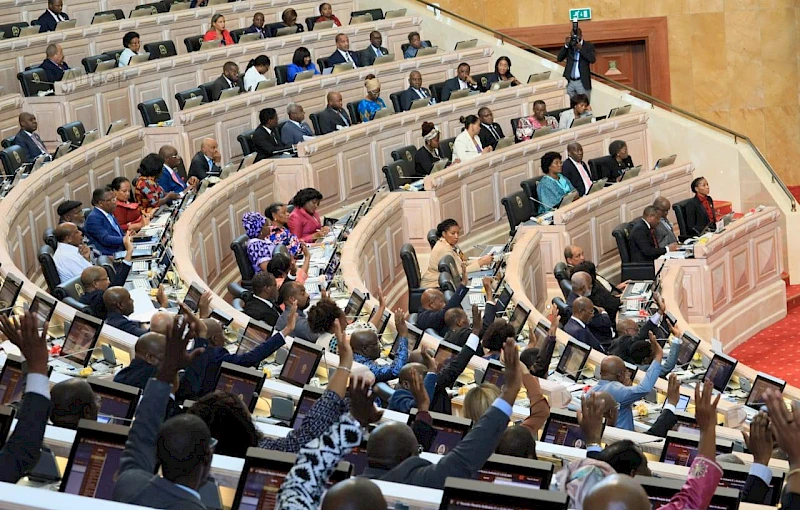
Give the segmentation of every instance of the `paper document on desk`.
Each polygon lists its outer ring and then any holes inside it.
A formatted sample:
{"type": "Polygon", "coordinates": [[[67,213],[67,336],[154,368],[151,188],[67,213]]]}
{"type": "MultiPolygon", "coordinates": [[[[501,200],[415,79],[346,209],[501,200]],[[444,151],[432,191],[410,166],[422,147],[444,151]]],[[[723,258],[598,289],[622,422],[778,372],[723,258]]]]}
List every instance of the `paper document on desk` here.
{"type": "Polygon", "coordinates": [[[159,227],[164,226],[167,222],[169,220],[170,216],[169,214],[161,214],[156,218],[151,220],[150,222],[150,226],[153,227],[159,227]]]}
{"type": "Polygon", "coordinates": [[[685,259],[688,257],[689,253],[686,251],[677,251],[675,252],[669,252],[663,255],[662,258],[667,259],[685,259]]]}
{"type": "Polygon", "coordinates": [[[22,356],[20,349],[10,341],[6,340],[0,344],[0,349],[4,351],[5,353],[14,355],[18,356],[22,356]]]}
{"type": "Polygon", "coordinates": [[[149,291],[144,289],[134,289],[129,292],[134,303],[134,312],[128,318],[133,321],[146,322],[150,322],[152,315],[157,311],[152,302],[149,291]]]}

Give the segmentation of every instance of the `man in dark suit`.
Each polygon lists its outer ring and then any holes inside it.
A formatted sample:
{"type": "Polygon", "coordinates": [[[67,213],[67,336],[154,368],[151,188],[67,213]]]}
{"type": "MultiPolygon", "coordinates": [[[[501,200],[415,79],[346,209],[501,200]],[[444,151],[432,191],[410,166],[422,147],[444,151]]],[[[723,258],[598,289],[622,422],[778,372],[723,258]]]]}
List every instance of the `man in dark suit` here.
{"type": "Polygon", "coordinates": [[[113,280],[110,279],[107,270],[103,267],[95,265],[88,267],[82,271],[80,276],[82,285],[84,289],[84,294],[80,296],[80,302],[89,306],[93,316],[105,320],[107,315],[107,310],[103,301],[103,294],[110,287],[124,285],[132,266],[132,256],[134,245],[130,236],[126,236],[122,239],[126,249],[126,254],[122,263],[116,265],[113,280]]]}
{"type": "Polygon", "coordinates": [[[37,464],[40,454],[40,450],[51,407],[48,371],[48,352],[46,328],[42,335],[38,331],[39,326],[34,309],[20,317],[18,325],[12,324],[6,316],[0,317],[0,329],[11,342],[19,348],[27,363],[27,372],[25,390],[17,417],[18,421],[13,433],[0,451],[0,482],[15,483],[32,468],[37,464]]]}
{"type": "Polygon", "coordinates": [[[37,19],[40,29],[40,33],[54,31],[58,22],[67,21],[71,18],[66,13],[62,12],[63,0],[48,0],[48,5],[47,10],[37,19]]]}
{"type": "Polygon", "coordinates": [[[587,325],[593,316],[595,311],[593,303],[587,297],[578,297],[572,304],[572,314],[563,329],[570,335],[577,340],[604,354],[606,352],[602,345],[590,330],[587,325]]]}
{"type": "MultiPolygon", "coordinates": [[[[368,448],[369,467],[363,472],[365,477],[424,487],[442,489],[447,477],[472,479],[495,449],[503,431],[507,428],[513,404],[521,387],[522,376],[515,345],[509,341],[503,346],[503,356],[505,363],[504,373],[506,378],[501,394],[476,423],[466,436],[451,450],[446,452],[436,465],[419,457],[418,442],[411,428],[402,422],[383,423],[371,433],[368,448]]],[[[427,406],[418,402],[417,420],[430,420],[427,406]]]]}
{"type": "Polygon", "coordinates": [[[143,389],[146,387],[148,381],[155,376],[159,365],[164,358],[166,349],[165,336],[154,332],[150,332],[141,336],[137,341],[135,345],[135,356],[129,365],[116,374],[114,378],[114,382],[124,384],[143,389]]]}
{"type": "Polygon", "coordinates": [[[63,50],[61,46],[57,44],[49,44],[46,49],[46,58],[40,66],[45,71],[45,75],[48,82],[57,82],[62,80],[65,71],[70,69],[64,58],[63,50]]]}
{"type": "MultiPolygon", "coordinates": [[[[461,347],[465,345],[471,334],[473,334],[469,319],[464,309],[460,307],[455,307],[447,310],[444,316],[444,319],[447,330],[443,338],[444,341],[461,347]]],[[[482,316],[477,306],[473,305],[472,310],[473,324],[477,323],[481,326],[477,334],[478,337],[482,337],[487,328],[494,322],[496,315],[496,302],[492,299],[488,299],[485,303],[482,316]]],[[[492,287],[492,279],[488,277],[483,277],[483,285],[485,294],[490,298],[493,294],[492,287]]],[[[483,355],[482,348],[476,349],[479,355],[483,355]]]]}
{"type": "Polygon", "coordinates": [[[179,194],[189,188],[196,189],[198,179],[195,177],[185,180],[185,170],[182,177],[178,169],[182,166],[182,159],[175,147],[168,145],[164,145],[159,150],[158,154],[164,161],[164,166],[161,175],[158,180],[158,183],[166,193],[174,192],[179,194]]]}
{"type": "Polygon", "coordinates": [[[260,125],[255,131],[252,137],[252,143],[253,147],[257,153],[256,162],[287,152],[292,147],[283,143],[278,132],[278,117],[275,108],[265,108],[260,111],[259,115],[260,125]]]}
{"type": "MultiPolygon", "coordinates": [[[[188,367],[201,353],[198,349],[187,353],[186,346],[191,335],[184,336],[185,328],[178,328],[177,324],[169,329],[165,344],[165,355],[156,372],[154,379],[149,380],[135,415],[121,460],[117,479],[112,496],[113,500],[130,504],[163,508],[179,508],[193,510],[205,510],[205,506],[196,491],[206,482],[213,456],[212,434],[205,422],[198,416],[187,414],[178,415],[164,422],[165,413],[172,391],[172,384],[179,370],[188,367]],[[154,474],[159,463],[161,467],[161,476],[154,474]]],[[[189,310],[184,308],[185,312],[193,316],[189,310]]]]}
{"type": "Polygon", "coordinates": [[[656,208],[652,206],[648,206],[644,210],[642,218],[633,221],[633,227],[629,233],[629,242],[631,258],[631,262],[651,262],[671,250],[677,250],[678,246],[676,244],[663,248],[658,247],[657,237],[655,229],[661,219],[656,208]]]}
{"type": "Polygon", "coordinates": [[[112,214],[116,205],[116,200],[113,192],[109,187],[96,189],[92,194],[92,203],[94,207],[86,219],[84,225],[84,234],[92,245],[103,255],[112,255],[117,252],[125,249],[123,241],[124,234],[117,220],[112,214]]]}
{"type": "Polygon", "coordinates": [[[420,72],[415,70],[409,74],[409,88],[402,92],[400,96],[400,103],[402,111],[406,111],[410,110],[412,102],[419,99],[428,99],[430,104],[435,103],[435,99],[427,88],[422,87],[422,76],[420,72]]]}
{"type": "Polygon", "coordinates": [[[470,75],[470,64],[462,62],[459,65],[457,69],[457,76],[445,81],[441,91],[441,101],[447,101],[452,93],[459,90],[484,91],[484,90],[470,75]]]}
{"type": "Polygon", "coordinates": [[[656,227],[656,235],[659,248],[660,247],[665,247],[678,242],[678,240],[675,234],[673,225],[669,219],[668,215],[671,209],[671,203],[666,197],[660,196],[654,200],[653,205],[658,211],[660,219],[659,223],[656,227]]]}
{"type": "Polygon", "coordinates": [[[140,322],[132,321],[126,317],[134,312],[134,303],[127,289],[123,287],[110,287],[103,293],[103,299],[107,314],[105,323],[116,328],[138,337],[148,332],[148,330],[142,327],[140,322]]]}
{"type": "Polygon", "coordinates": [[[382,46],[382,35],[378,30],[370,32],[370,44],[368,47],[361,51],[359,57],[364,66],[370,66],[374,64],[375,59],[379,56],[387,55],[389,53],[388,49],[382,46]]]}
{"type": "MultiPolygon", "coordinates": [[[[604,309],[598,309],[594,303],[592,303],[595,307],[589,321],[585,323],[589,330],[600,343],[607,349],[611,343],[614,335],[613,326],[613,320],[610,315],[612,312],[616,317],[616,309],[609,313],[604,309]]],[[[590,298],[592,286],[592,281],[591,277],[587,272],[577,271],[572,274],[571,280],[572,290],[567,297],[566,303],[570,306],[580,297],[585,297],[590,298]]]]}
{"type": "Polygon", "coordinates": [[[262,38],[268,37],[267,31],[264,28],[265,18],[263,13],[257,12],[254,16],[252,25],[246,28],[244,32],[246,34],[258,34],[262,38]]]}
{"type": "Polygon", "coordinates": [[[347,112],[342,106],[342,97],[340,93],[336,92],[328,92],[327,97],[327,105],[326,109],[319,113],[318,120],[320,131],[320,136],[343,128],[351,126],[352,122],[347,112]]]}
{"type": "Polygon", "coordinates": [[[328,66],[331,67],[335,66],[336,64],[349,63],[353,64],[354,68],[361,67],[361,61],[358,53],[349,50],[350,45],[348,35],[340,33],[336,35],[335,41],[337,48],[331,55],[328,60],[328,66]]]}
{"type": "Polygon", "coordinates": [[[206,138],[202,141],[200,151],[192,158],[189,170],[189,178],[195,177],[199,181],[205,179],[209,174],[214,175],[218,175],[222,172],[218,165],[221,159],[221,155],[219,149],[217,141],[212,138],[206,138]]]}
{"type": "Polygon", "coordinates": [[[256,274],[251,281],[252,287],[252,296],[245,303],[244,312],[253,319],[261,321],[273,326],[275,325],[281,313],[275,303],[278,296],[278,288],[274,276],[263,271],[256,274]]]}
{"type": "Polygon", "coordinates": [[[421,296],[421,309],[417,316],[416,326],[423,331],[431,328],[439,337],[444,337],[448,330],[445,321],[445,315],[448,310],[452,308],[460,307],[469,290],[466,285],[469,277],[465,267],[462,267],[462,281],[460,285],[449,301],[445,301],[444,296],[440,289],[434,288],[427,289],[421,296]]]}
{"type": "Polygon", "coordinates": [[[14,139],[13,143],[22,147],[25,151],[25,163],[33,163],[36,158],[43,154],[50,156],[47,150],[37,131],[38,127],[36,116],[30,113],[24,112],[19,115],[18,121],[20,129],[14,139]]]}
{"type": "Polygon", "coordinates": [[[590,65],[596,62],[595,47],[591,42],[584,41],[582,37],[582,31],[579,27],[576,33],[572,34],[565,39],[565,44],[559,52],[557,58],[558,62],[566,60],[565,69],[563,75],[568,81],[567,94],[571,96],[578,94],[584,94],[589,97],[591,96],[591,84],[590,65]]]}
{"type": "Polygon", "coordinates": [[[562,173],[571,183],[578,192],[580,197],[587,194],[594,180],[596,179],[587,163],[583,161],[583,149],[580,143],[573,142],[567,145],[568,157],[564,162],[562,168],[562,173]]]}
{"type": "Polygon", "coordinates": [[[479,138],[483,147],[491,145],[492,149],[495,149],[500,139],[504,137],[503,131],[499,124],[494,122],[493,114],[490,108],[486,107],[481,107],[478,112],[478,115],[481,125],[479,133],[479,138]]]}
{"type": "Polygon", "coordinates": [[[292,146],[305,141],[305,138],[314,136],[310,126],[305,121],[305,114],[302,105],[295,103],[290,103],[287,107],[287,113],[290,120],[281,127],[281,140],[285,146],[292,146]]]}
{"type": "Polygon", "coordinates": [[[242,91],[241,84],[239,81],[239,68],[237,64],[229,61],[223,65],[223,73],[211,84],[210,91],[211,96],[210,100],[215,101],[219,100],[222,91],[232,88],[238,88],[240,92],[242,91]]]}

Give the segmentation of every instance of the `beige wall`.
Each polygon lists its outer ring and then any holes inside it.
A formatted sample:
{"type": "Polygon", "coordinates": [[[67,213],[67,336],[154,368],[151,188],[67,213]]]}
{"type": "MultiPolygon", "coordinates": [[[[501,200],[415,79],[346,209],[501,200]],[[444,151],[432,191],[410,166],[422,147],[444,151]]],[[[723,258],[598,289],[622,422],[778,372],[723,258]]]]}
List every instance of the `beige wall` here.
{"type": "Polygon", "coordinates": [[[798,82],[800,58],[800,0],[439,0],[441,6],[492,28],[521,27],[567,23],[569,8],[591,7],[594,21],[643,17],[666,16],[668,20],[672,103],[750,137],[788,185],[800,184],[800,97],[798,82]]]}

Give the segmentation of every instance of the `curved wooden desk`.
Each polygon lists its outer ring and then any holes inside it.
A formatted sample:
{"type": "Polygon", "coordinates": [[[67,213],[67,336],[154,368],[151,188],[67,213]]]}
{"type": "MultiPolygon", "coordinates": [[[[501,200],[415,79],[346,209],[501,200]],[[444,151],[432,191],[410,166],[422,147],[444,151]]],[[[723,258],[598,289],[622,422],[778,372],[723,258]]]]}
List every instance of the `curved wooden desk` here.
{"type": "MultiPolygon", "coordinates": [[[[13,23],[23,21],[31,22],[38,19],[47,7],[47,0],[1,0],[0,5],[0,24],[13,23]]],[[[126,17],[133,3],[120,0],[74,0],[65,6],[65,11],[71,18],[78,19],[79,25],[89,25],[94,13],[119,8],[125,10],[126,17]]],[[[134,4],[144,4],[147,0],[136,0],[134,4]]]]}
{"type": "Polygon", "coordinates": [[[19,130],[18,116],[22,112],[23,102],[23,97],[19,94],[0,95],[0,139],[5,139],[15,135],[19,130]]]}

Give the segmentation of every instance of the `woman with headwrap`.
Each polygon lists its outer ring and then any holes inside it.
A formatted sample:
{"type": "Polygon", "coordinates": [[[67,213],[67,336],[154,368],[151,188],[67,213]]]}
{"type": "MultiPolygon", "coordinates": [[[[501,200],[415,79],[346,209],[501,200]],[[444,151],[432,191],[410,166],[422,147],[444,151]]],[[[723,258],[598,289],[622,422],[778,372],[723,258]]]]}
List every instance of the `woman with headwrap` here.
{"type": "Polygon", "coordinates": [[[367,97],[358,103],[358,114],[362,122],[367,122],[373,119],[378,110],[386,108],[384,100],[380,97],[381,85],[378,79],[373,77],[365,81],[365,85],[367,92],[367,97]]]}
{"type": "Polygon", "coordinates": [[[415,174],[419,178],[430,174],[435,163],[441,159],[439,148],[440,133],[433,123],[429,122],[423,122],[422,127],[422,133],[424,145],[418,149],[414,156],[415,174]]]}
{"type": "Polygon", "coordinates": [[[616,473],[610,465],[604,462],[589,458],[571,462],[564,466],[555,476],[549,490],[565,492],[569,495],[569,510],[583,510],[583,500],[593,487],[605,478],[616,473]]]}
{"type": "Polygon", "coordinates": [[[271,243],[264,239],[269,233],[268,223],[266,218],[261,214],[257,212],[246,212],[242,218],[242,222],[245,232],[250,239],[246,242],[246,249],[250,263],[251,263],[255,272],[266,271],[268,262],[271,258],[274,247],[271,243]]]}

